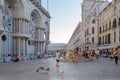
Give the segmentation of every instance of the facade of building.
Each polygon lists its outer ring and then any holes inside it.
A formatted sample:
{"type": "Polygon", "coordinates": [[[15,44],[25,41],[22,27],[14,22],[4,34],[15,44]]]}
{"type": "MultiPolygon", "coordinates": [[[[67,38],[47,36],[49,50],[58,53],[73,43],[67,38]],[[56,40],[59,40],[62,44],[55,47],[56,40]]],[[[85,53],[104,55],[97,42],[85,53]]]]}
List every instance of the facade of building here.
{"type": "Polygon", "coordinates": [[[120,46],[120,8],[119,10],[120,5],[120,1],[118,0],[113,0],[102,12],[99,16],[99,48],[102,49],[116,48],[116,47],[120,46]]]}
{"type": "Polygon", "coordinates": [[[44,48],[48,46],[49,42],[50,23],[50,16],[48,11],[42,6],[41,1],[42,0],[0,0],[0,55],[11,54],[17,54],[21,56],[23,56],[29,54],[36,54],[38,52],[43,53],[45,49],[44,48]]]}
{"type": "Polygon", "coordinates": [[[80,40],[81,36],[80,38],[80,32],[81,22],[79,22],[71,37],[67,45],[67,50],[73,50],[77,47],[80,47],[80,40]]]}
{"type": "Polygon", "coordinates": [[[88,14],[86,22],[88,24],[86,26],[87,28],[85,36],[87,36],[84,38],[86,38],[85,42],[86,42],[85,50],[93,50],[97,49],[98,45],[98,24],[99,26],[98,21],[98,17],[101,12],[109,3],[109,1],[108,1],[98,0],[100,1],[95,1],[91,8],[89,12],[89,16],[88,14]]]}
{"type": "Polygon", "coordinates": [[[84,41],[83,38],[84,40],[83,36],[84,38],[84,31],[83,33],[84,29],[82,26],[82,24],[83,23],[79,22],[71,37],[67,45],[67,50],[73,50],[78,47],[79,48],[81,48],[80,44],[81,46],[84,41]],[[80,32],[81,32],[81,33],[80,34],[80,32]]]}
{"type": "Polygon", "coordinates": [[[62,53],[64,53],[66,50],[67,45],[64,43],[51,43],[50,45],[49,43],[48,49],[48,53],[53,53],[57,51],[58,50],[62,53]]]}
{"type": "Polygon", "coordinates": [[[99,14],[103,11],[104,8],[106,7],[110,2],[106,0],[83,0],[81,8],[82,7],[82,13],[81,14],[82,15],[82,22],[81,22],[82,25],[81,26],[77,26],[77,28],[76,29],[77,29],[77,31],[76,30],[73,33],[72,37],[70,39],[67,46],[68,47],[68,50],[72,49],[73,50],[74,48],[79,47],[81,50],[94,50],[98,48],[98,32],[99,30],[98,30],[98,25],[100,24],[98,23],[98,16],[99,16],[99,14]],[[78,30],[77,28],[79,28],[78,30]],[[78,37],[79,36],[79,37],[78,37]]]}
{"type": "Polygon", "coordinates": [[[84,50],[85,40],[85,29],[82,24],[82,23],[81,21],[80,25],[79,38],[79,47],[77,47],[81,50],[84,50]]]}
{"type": "Polygon", "coordinates": [[[84,46],[84,50],[88,50],[90,46],[90,41],[91,43],[90,36],[91,36],[90,31],[91,28],[89,27],[91,26],[90,23],[91,23],[90,20],[91,20],[90,11],[92,7],[95,3],[95,0],[83,0],[82,5],[82,20],[83,26],[85,29],[84,28],[85,32],[85,38],[84,36],[85,40],[84,38],[85,41],[84,46]]]}

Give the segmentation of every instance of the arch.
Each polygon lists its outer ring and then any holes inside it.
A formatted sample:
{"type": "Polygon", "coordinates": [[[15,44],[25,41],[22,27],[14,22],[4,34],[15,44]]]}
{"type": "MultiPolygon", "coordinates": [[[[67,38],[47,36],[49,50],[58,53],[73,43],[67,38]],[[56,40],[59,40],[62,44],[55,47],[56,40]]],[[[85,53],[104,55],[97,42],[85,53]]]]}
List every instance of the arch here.
{"type": "Polygon", "coordinates": [[[48,22],[45,22],[45,26],[44,29],[45,27],[45,32],[49,32],[49,26],[48,22]]]}
{"type": "Polygon", "coordinates": [[[29,33],[31,36],[31,38],[35,38],[33,39],[38,38],[38,35],[39,33],[37,29],[38,28],[42,27],[42,21],[41,17],[39,13],[36,9],[33,9],[30,14],[30,20],[29,18],[30,24],[29,31],[31,32],[29,33]]]}
{"type": "Polygon", "coordinates": [[[36,25],[36,27],[41,27],[42,25],[42,21],[40,13],[35,9],[34,8],[30,15],[30,21],[32,16],[32,18],[33,18],[36,25]]]}
{"type": "Polygon", "coordinates": [[[42,19],[41,14],[38,9],[34,8],[32,8],[26,13],[30,13],[30,15],[27,15],[26,19],[27,18],[30,22],[31,18],[32,14],[33,15],[35,19],[35,20],[40,28],[41,27],[43,26],[43,22],[42,19]]]}
{"type": "Polygon", "coordinates": [[[50,30],[49,27],[49,23],[47,22],[45,22],[44,27],[45,31],[44,29],[44,38],[45,40],[49,40],[49,34],[50,30]]]}
{"type": "Polygon", "coordinates": [[[10,4],[13,12],[13,17],[19,17],[24,18],[25,16],[25,10],[24,5],[22,0],[4,0],[10,4]]]}

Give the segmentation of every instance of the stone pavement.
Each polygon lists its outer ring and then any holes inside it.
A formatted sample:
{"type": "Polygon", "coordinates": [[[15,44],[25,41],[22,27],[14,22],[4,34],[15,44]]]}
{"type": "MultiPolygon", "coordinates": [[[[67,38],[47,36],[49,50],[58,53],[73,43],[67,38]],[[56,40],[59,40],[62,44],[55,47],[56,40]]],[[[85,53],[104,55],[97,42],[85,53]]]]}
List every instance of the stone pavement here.
{"type": "Polygon", "coordinates": [[[60,68],[56,68],[55,64],[55,60],[53,59],[48,59],[36,60],[23,62],[15,63],[0,63],[0,80],[120,80],[120,62],[119,60],[119,65],[115,65],[114,60],[110,61],[107,59],[101,58],[100,60],[96,60],[92,62],[82,62],[78,63],[66,62],[61,62],[61,64],[60,68]],[[42,66],[50,67],[50,71],[48,72],[42,71],[36,72],[37,69],[42,66]],[[64,70],[64,73],[60,73],[59,70],[60,69],[64,70]]]}

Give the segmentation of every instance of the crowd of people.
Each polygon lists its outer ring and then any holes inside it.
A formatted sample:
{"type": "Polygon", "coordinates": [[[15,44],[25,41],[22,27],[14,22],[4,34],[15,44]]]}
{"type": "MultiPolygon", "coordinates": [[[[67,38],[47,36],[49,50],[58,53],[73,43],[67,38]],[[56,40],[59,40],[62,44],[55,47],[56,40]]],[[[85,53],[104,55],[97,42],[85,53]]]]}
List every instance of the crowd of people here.
{"type": "Polygon", "coordinates": [[[12,62],[18,62],[23,61],[32,60],[43,59],[41,58],[47,59],[53,56],[51,54],[47,54],[45,51],[43,54],[40,54],[38,51],[36,54],[32,54],[22,55],[20,56],[16,54],[9,54],[1,55],[0,57],[0,61],[1,63],[12,62]]]}
{"type": "Polygon", "coordinates": [[[79,60],[84,58],[85,59],[92,61],[96,60],[94,59],[99,60],[99,57],[107,58],[111,60],[115,59],[113,60],[115,60],[115,64],[118,64],[118,60],[120,55],[120,50],[118,48],[112,49],[114,50],[108,49],[100,49],[102,50],[98,49],[94,50],[84,51],[85,50],[82,51],[77,48],[76,49],[68,51],[67,53],[66,51],[66,57],[65,58],[74,62],[79,62],[79,60]]]}
{"type": "Polygon", "coordinates": [[[4,55],[1,57],[4,63],[5,62],[19,62],[21,59],[21,57],[16,54],[10,55],[9,53],[8,55],[4,55]]]}
{"type": "Polygon", "coordinates": [[[109,58],[111,60],[115,59],[113,60],[115,60],[115,64],[118,64],[118,62],[120,55],[120,50],[117,48],[110,50],[112,49],[103,49],[99,50],[99,49],[94,50],[84,51],[84,50],[82,51],[77,48],[73,49],[75,50],[71,50],[61,54],[61,53],[58,49],[55,53],[54,51],[54,54],[47,54],[46,52],[42,54],[38,53],[35,54],[37,55],[34,55],[30,54],[29,56],[25,55],[27,56],[20,57],[20,56],[16,54],[10,55],[10,54],[2,56],[3,63],[4,62],[18,62],[22,60],[27,60],[28,56],[30,61],[31,60],[32,60],[44,58],[46,59],[48,58],[55,57],[56,59],[56,66],[59,66],[60,58],[61,55],[64,59],[68,60],[72,60],[71,61],[76,63],[80,61],[80,59],[86,59],[90,61],[99,60],[99,57],[109,58]]]}

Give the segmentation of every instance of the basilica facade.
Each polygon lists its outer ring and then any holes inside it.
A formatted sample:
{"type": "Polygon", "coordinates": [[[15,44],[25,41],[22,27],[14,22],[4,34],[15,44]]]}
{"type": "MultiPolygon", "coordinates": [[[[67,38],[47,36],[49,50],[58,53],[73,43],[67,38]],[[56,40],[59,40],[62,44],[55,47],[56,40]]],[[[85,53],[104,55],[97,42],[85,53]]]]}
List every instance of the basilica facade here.
{"type": "Polygon", "coordinates": [[[0,56],[2,55],[13,54],[17,54],[21,56],[23,56],[29,54],[36,54],[38,52],[42,54],[43,52],[47,51],[47,49],[49,42],[50,24],[50,16],[48,11],[42,6],[41,1],[42,0],[0,0],[0,56]]]}

